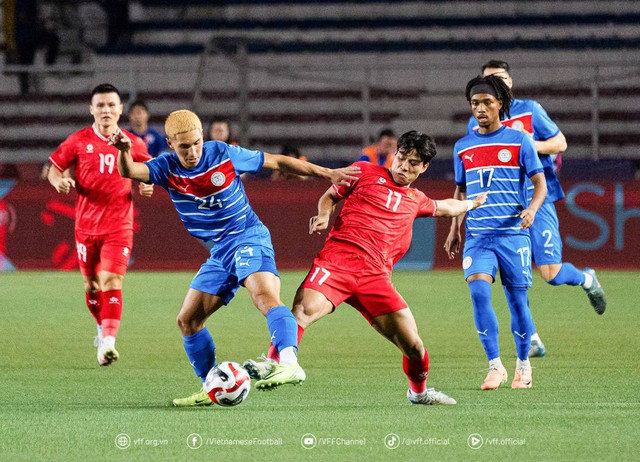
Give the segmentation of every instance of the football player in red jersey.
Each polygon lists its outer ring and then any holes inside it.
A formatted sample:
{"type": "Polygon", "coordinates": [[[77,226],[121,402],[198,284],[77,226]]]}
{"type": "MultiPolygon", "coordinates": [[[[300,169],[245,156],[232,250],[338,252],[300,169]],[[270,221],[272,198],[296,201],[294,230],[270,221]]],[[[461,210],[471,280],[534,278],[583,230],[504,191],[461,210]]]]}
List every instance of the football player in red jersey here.
{"type": "MultiPolygon", "coordinates": [[[[398,139],[398,148],[390,169],[362,161],[353,165],[361,168],[361,174],[348,186],[333,186],[318,201],[318,215],[310,220],[310,233],[319,233],[327,228],[332,213],[340,200],[346,201],[322,249],[316,257],[310,271],[295,295],[293,312],[299,325],[298,341],[307,326],[333,311],[343,302],[350,304],[362,314],[378,332],[397,346],[403,353],[403,367],[410,384],[407,396],[410,402],[416,404],[456,404],[455,399],[426,386],[429,360],[410,308],[391,281],[392,266],[410,249],[413,221],[420,216],[458,216],[483,204],[486,199],[484,193],[473,200],[463,201],[453,199],[433,200],[420,191],[409,186],[426,170],[436,153],[435,144],[432,138],[420,132],[409,131],[398,139]]],[[[270,361],[259,362],[251,360],[244,363],[251,375],[259,377],[270,368],[270,361]]],[[[275,359],[274,351],[270,349],[270,358],[275,359]]]]}
{"type": "MultiPolygon", "coordinates": [[[[98,334],[95,343],[98,361],[101,366],[106,366],[117,360],[119,355],[115,347],[115,341],[120,323],[122,310],[122,282],[130,257],[133,241],[133,205],[130,180],[120,177],[117,168],[118,149],[108,144],[107,140],[118,128],[118,121],[123,111],[123,107],[119,91],[111,84],[101,84],[92,90],[89,109],[94,118],[94,124],[70,135],[48,159],[54,168],[49,169],[48,180],[59,193],[68,194],[73,187],[77,190],[75,228],[75,236],[78,261],[83,278],[86,304],[96,321],[98,334]],[[63,174],[71,167],[75,168],[74,178],[63,174]]],[[[144,143],[139,137],[128,134],[133,141],[132,153],[135,159],[141,161],[151,159],[144,143]]],[[[139,183],[139,193],[149,198],[153,192],[153,186],[139,183]]]]}

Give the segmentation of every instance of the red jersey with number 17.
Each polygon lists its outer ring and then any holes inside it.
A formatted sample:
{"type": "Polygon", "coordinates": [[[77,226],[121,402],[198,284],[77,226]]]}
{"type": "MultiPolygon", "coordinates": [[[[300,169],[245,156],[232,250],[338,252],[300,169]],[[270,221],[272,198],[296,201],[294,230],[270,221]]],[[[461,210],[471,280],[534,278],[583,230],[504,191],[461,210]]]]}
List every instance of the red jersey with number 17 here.
{"type": "MultiPolygon", "coordinates": [[[[75,228],[79,231],[93,235],[109,234],[120,231],[133,229],[133,205],[131,189],[132,181],[120,176],[117,169],[118,149],[107,144],[107,138],[101,135],[94,125],[73,133],[59,146],[49,159],[53,166],[62,171],[75,166],[75,177],[77,194],[75,228]]],[[[146,146],[142,140],[129,132],[122,130],[132,141],[131,153],[134,161],[142,162],[150,159],[146,146]]]]}
{"type": "Polygon", "coordinates": [[[435,216],[437,208],[436,203],[422,192],[414,188],[396,184],[387,168],[366,162],[357,162],[352,165],[360,167],[361,173],[357,175],[358,179],[354,181],[348,186],[332,186],[337,195],[345,199],[344,205],[327,239],[327,243],[332,241],[348,243],[361,249],[375,262],[390,272],[393,266],[408,250],[411,242],[414,219],[423,216],[435,216]]]}

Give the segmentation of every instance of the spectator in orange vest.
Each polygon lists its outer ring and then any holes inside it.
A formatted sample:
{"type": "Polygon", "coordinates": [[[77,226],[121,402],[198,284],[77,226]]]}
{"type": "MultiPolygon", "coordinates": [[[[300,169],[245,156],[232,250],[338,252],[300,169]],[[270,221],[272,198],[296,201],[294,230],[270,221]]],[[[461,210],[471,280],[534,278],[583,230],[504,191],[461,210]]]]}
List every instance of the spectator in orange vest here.
{"type": "Polygon", "coordinates": [[[393,161],[393,158],[397,150],[397,137],[392,129],[384,129],[379,132],[377,143],[366,147],[362,150],[362,154],[358,159],[358,161],[365,161],[389,168],[390,168],[393,161]]]}

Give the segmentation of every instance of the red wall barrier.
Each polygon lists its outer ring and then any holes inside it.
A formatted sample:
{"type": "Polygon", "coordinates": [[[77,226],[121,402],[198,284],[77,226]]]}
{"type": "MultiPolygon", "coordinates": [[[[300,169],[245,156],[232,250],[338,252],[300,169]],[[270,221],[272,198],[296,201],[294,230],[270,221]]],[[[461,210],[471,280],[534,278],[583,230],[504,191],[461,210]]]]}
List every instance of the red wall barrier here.
{"type": "MultiPolygon", "coordinates": [[[[640,267],[640,182],[565,182],[564,187],[568,197],[557,204],[564,244],[564,259],[580,267],[617,268],[631,269],[640,267]]],[[[19,269],[72,269],[76,268],[73,232],[73,194],[66,196],[58,194],[45,182],[17,183],[0,197],[0,242],[0,250],[4,248],[9,261],[19,269]]],[[[245,184],[253,207],[271,231],[279,267],[283,269],[306,269],[324,242],[324,236],[308,235],[308,220],[315,214],[317,200],[328,187],[327,183],[317,180],[280,182],[250,179],[245,184]]],[[[185,231],[165,191],[156,187],[156,194],[149,200],[134,194],[136,207],[136,228],[131,269],[148,270],[196,270],[207,257],[205,248],[185,231]]],[[[436,222],[436,241],[422,245],[434,245],[434,268],[460,268],[461,258],[449,261],[442,248],[449,229],[450,219],[440,217],[436,222]]],[[[454,186],[450,181],[422,180],[416,185],[434,199],[443,199],[452,196],[454,186]]]]}

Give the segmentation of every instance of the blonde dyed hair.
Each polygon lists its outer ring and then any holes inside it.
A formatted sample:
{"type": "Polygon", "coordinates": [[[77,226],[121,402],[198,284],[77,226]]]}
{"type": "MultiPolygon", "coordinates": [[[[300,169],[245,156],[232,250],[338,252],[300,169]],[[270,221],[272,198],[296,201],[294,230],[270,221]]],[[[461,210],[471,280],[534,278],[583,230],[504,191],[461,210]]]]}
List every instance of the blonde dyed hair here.
{"type": "Polygon", "coordinates": [[[197,129],[202,130],[202,124],[198,116],[194,112],[187,110],[179,110],[170,113],[165,122],[165,132],[167,136],[171,138],[180,133],[185,133],[197,129]]]}

